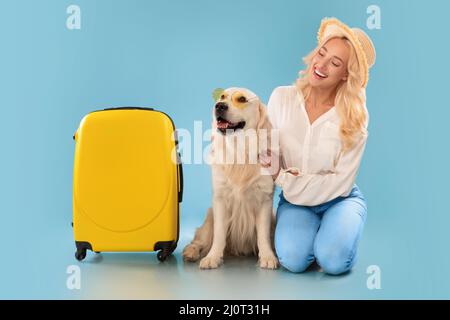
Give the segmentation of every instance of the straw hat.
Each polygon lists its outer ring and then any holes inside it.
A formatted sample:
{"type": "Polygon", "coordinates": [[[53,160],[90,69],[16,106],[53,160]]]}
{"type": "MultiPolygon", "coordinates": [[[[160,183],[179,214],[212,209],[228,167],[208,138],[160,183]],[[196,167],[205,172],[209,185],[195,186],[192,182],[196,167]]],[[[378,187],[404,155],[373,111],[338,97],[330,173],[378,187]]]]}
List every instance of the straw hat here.
{"type": "Polygon", "coordinates": [[[321,23],[318,33],[318,42],[320,46],[332,37],[346,37],[352,44],[355,50],[360,69],[362,82],[362,87],[366,87],[369,77],[369,68],[374,65],[376,57],[376,52],[373,43],[367,34],[362,30],[358,28],[350,28],[342,22],[335,18],[324,18],[321,23]]]}

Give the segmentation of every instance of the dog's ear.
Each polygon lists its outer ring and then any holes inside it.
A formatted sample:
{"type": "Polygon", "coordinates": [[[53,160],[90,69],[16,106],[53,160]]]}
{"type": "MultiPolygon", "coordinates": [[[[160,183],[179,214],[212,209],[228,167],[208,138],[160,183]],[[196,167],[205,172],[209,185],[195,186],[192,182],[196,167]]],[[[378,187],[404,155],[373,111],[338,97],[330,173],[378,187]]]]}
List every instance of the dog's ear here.
{"type": "Polygon", "coordinates": [[[258,129],[256,130],[265,129],[269,130],[273,128],[272,127],[267,114],[266,107],[261,101],[259,104],[259,117],[258,122],[256,127],[258,129]]]}
{"type": "Polygon", "coordinates": [[[261,102],[260,102],[258,107],[259,111],[259,117],[256,128],[257,133],[258,137],[258,153],[264,153],[271,149],[272,144],[271,140],[271,136],[272,126],[270,121],[266,110],[266,106],[261,102]]]}

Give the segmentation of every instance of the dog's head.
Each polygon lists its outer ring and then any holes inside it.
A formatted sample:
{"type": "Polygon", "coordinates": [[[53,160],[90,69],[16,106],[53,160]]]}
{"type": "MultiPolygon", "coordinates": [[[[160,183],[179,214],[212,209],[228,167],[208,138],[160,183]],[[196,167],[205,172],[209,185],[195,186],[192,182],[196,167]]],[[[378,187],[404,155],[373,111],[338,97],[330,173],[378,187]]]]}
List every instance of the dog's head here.
{"type": "Polygon", "coordinates": [[[214,108],[213,113],[214,120],[213,124],[222,135],[229,135],[239,130],[253,129],[257,130],[268,125],[268,121],[264,105],[260,101],[259,97],[249,90],[244,88],[237,88],[233,87],[219,92],[214,108]]]}

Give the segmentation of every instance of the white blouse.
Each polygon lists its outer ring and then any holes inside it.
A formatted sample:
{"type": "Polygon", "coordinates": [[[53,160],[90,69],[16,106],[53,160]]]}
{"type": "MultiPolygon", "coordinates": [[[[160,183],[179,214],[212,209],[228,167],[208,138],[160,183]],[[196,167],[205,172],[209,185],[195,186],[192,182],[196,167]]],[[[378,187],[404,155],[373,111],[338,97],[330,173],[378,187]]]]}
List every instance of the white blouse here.
{"type": "Polygon", "coordinates": [[[282,162],[280,174],[274,182],[282,188],[284,197],[292,204],[311,206],[321,204],[340,196],[348,196],[354,184],[368,135],[361,135],[350,150],[343,153],[341,149],[342,145],[339,132],[340,119],[334,107],[315,120],[311,126],[307,113],[303,95],[293,86],[281,86],[274,90],[268,102],[268,116],[274,128],[279,130],[280,149],[282,162]],[[292,168],[301,173],[297,176],[288,172],[292,168]]]}

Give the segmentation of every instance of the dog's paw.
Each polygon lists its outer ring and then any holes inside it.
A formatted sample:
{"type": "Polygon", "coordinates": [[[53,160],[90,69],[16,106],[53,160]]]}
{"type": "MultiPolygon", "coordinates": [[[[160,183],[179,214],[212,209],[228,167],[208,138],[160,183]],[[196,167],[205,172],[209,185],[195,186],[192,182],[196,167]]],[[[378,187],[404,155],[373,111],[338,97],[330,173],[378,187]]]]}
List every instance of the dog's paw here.
{"type": "Polygon", "coordinates": [[[271,254],[269,255],[262,255],[259,259],[259,265],[261,268],[268,269],[277,269],[279,264],[278,261],[278,260],[275,255],[271,254]]]}
{"type": "Polygon", "coordinates": [[[189,244],[184,248],[182,256],[185,261],[193,262],[197,261],[200,257],[200,250],[198,246],[193,244],[189,244]]]}
{"type": "Polygon", "coordinates": [[[213,269],[217,268],[221,265],[223,261],[221,257],[217,256],[205,256],[200,262],[199,267],[202,269],[213,269]]]}

